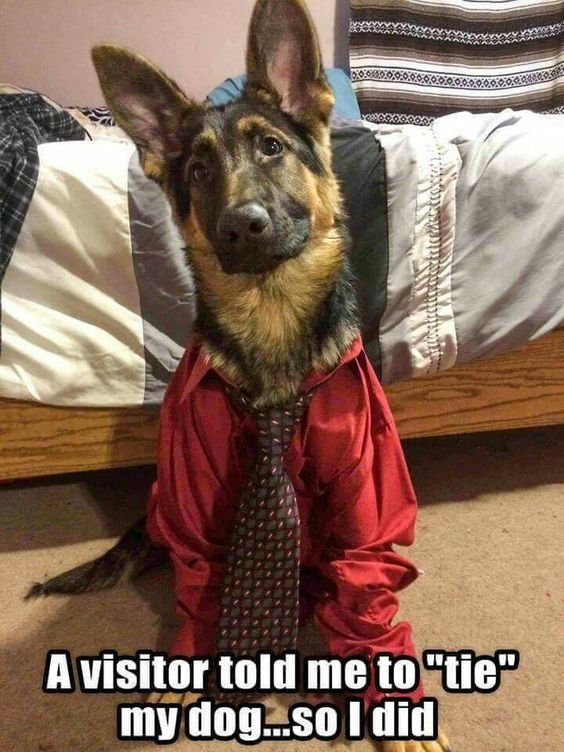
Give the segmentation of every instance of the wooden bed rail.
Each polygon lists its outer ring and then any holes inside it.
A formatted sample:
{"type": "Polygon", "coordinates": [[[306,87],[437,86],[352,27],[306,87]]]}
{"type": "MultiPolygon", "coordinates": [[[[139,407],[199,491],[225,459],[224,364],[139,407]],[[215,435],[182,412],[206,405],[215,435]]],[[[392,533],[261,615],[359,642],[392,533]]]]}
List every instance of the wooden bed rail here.
{"type": "MultiPolygon", "coordinates": [[[[432,378],[412,380],[391,386],[387,391],[401,436],[405,438],[454,434],[547,425],[564,423],[564,330],[558,330],[518,350],[490,360],[483,360],[460,366],[432,378]]],[[[0,400],[0,481],[81,471],[153,464],[155,456],[159,410],[146,408],[102,409],[52,407],[9,400],[0,400]]]]}
{"type": "Polygon", "coordinates": [[[458,434],[549,425],[564,424],[564,330],[560,329],[530,343],[525,347],[494,358],[476,361],[461,365],[430,378],[414,379],[391,386],[386,390],[401,436],[405,438],[458,434]]]}

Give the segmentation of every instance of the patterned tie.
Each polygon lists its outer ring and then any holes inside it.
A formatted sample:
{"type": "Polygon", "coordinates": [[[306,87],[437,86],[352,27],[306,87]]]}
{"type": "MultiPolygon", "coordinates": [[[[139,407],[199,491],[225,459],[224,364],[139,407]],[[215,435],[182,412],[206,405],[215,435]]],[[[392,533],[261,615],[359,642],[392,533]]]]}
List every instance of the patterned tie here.
{"type": "Polygon", "coordinates": [[[293,403],[287,406],[254,411],[258,429],[258,446],[257,459],[237,514],[220,605],[218,651],[251,656],[258,650],[271,649],[276,652],[296,648],[299,611],[300,528],[296,495],[290,478],[284,467],[283,454],[288,447],[309,403],[309,395],[302,395],[293,403]]]}

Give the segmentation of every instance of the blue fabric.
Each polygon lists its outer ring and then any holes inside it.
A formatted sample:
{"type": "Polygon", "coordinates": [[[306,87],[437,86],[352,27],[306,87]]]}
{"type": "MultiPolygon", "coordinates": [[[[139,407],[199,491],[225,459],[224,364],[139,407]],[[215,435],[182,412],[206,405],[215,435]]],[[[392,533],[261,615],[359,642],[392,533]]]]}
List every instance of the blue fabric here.
{"type": "MultiPolygon", "coordinates": [[[[335,106],[332,115],[349,120],[360,120],[362,115],[350,80],[345,72],[340,69],[326,69],[326,74],[335,96],[335,106]]],[[[240,96],[246,82],[246,74],[232,78],[228,78],[208,95],[208,99],[216,106],[228,104],[240,96]]]]}

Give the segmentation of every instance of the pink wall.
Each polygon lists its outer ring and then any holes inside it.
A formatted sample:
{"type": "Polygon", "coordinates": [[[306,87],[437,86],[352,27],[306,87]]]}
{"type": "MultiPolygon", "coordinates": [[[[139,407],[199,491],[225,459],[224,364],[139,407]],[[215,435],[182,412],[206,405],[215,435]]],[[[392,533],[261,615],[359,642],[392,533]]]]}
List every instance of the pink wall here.
{"type": "MultiPolygon", "coordinates": [[[[39,90],[64,104],[102,104],[102,99],[89,58],[89,49],[96,42],[115,42],[135,48],[159,64],[193,96],[202,97],[215,85],[228,76],[242,72],[247,25],[254,0],[0,0],[0,80],[39,90]]],[[[309,5],[317,24],[326,65],[347,66],[347,36],[348,0],[309,0],[309,5]]]]}

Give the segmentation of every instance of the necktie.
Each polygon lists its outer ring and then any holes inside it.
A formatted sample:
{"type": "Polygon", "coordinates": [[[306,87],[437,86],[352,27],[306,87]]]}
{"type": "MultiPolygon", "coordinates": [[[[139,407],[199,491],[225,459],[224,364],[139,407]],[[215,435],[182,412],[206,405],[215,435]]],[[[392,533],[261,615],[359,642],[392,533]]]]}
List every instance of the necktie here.
{"type": "Polygon", "coordinates": [[[301,395],[291,405],[254,411],[258,429],[258,445],[257,458],[239,508],[234,528],[220,608],[218,651],[251,656],[258,650],[268,649],[278,652],[296,648],[299,611],[300,527],[296,495],[290,478],[284,466],[283,455],[303,417],[309,401],[309,395],[301,395]]]}

